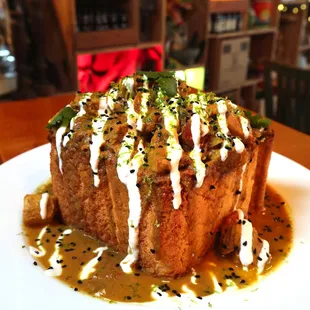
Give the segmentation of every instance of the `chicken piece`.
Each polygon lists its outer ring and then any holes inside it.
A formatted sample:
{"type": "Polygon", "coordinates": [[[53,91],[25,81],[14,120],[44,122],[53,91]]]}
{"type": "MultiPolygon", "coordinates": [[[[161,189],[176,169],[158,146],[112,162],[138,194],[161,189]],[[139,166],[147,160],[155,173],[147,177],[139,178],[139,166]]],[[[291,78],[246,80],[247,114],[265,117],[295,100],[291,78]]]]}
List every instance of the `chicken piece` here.
{"type": "Polygon", "coordinates": [[[270,260],[271,256],[269,252],[269,246],[268,242],[264,240],[259,237],[256,229],[252,227],[252,223],[248,220],[244,219],[242,210],[233,211],[233,212],[225,218],[222,224],[221,229],[220,247],[220,251],[222,255],[234,255],[234,260],[242,262],[240,249],[243,247],[248,246],[250,242],[242,235],[242,225],[248,225],[251,227],[250,230],[253,235],[248,237],[250,238],[252,237],[252,247],[251,251],[253,255],[253,258],[251,264],[257,265],[259,269],[263,269],[265,264],[270,260]]]}
{"type": "Polygon", "coordinates": [[[24,199],[23,217],[23,221],[26,226],[30,226],[43,225],[50,223],[53,219],[58,209],[58,206],[55,198],[47,193],[41,194],[30,194],[25,196],[24,199]]]}

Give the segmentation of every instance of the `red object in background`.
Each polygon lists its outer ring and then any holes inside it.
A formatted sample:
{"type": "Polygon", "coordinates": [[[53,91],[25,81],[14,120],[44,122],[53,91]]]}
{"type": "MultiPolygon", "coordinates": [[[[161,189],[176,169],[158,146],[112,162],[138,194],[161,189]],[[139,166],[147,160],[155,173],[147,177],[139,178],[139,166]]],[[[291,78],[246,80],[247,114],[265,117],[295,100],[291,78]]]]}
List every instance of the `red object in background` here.
{"type": "Polygon", "coordinates": [[[163,66],[162,63],[162,46],[155,46],[157,47],[146,49],[133,49],[125,51],[103,53],[95,55],[87,54],[77,56],[79,89],[83,92],[106,91],[112,81],[118,81],[122,76],[130,75],[139,70],[150,71],[161,71],[163,66]]]}
{"type": "Polygon", "coordinates": [[[256,0],[253,4],[253,8],[255,12],[256,18],[256,22],[259,26],[259,24],[264,25],[268,25],[270,22],[271,16],[272,4],[270,0],[269,1],[267,0],[266,1],[262,0],[256,0]]]}

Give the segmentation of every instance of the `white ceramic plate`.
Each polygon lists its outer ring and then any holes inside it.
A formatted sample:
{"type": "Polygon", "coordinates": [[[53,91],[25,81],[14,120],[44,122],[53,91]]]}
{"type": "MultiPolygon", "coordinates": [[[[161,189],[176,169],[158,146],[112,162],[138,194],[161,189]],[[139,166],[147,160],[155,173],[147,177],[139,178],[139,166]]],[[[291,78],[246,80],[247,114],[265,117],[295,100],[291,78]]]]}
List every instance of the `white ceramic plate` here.
{"type": "MultiPolygon", "coordinates": [[[[49,178],[49,145],[44,145],[21,155],[0,166],[0,264],[1,268],[0,281],[0,310],[21,309],[26,310],[43,308],[47,310],[52,309],[106,309],[115,308],[124,309],[138,307],[159,308],[159,303],[137,304],[110,304],[73,291],[73,290],[55,279],[45,276],[41,268],[33,266],[33,260],[26,248],[22,248],[24,241],[21,231],[21,218],[24,194],[31,192],[40,184],[49,178]]],[[[235,292],[226,292],[222,294],[215,294],[201,301],[195,299],[195,302],[187,300],[182,303],[183,297],[163,302],[160,306],[164,309],[185,309],[189,308],[198,309],[226,309],[295,309],[299,310],[310,309],[310,302],[308,285],[310,272],[310,171],[296,163],[278,154],[273,153],[271,162],[268,181],[284,198],[291,205],[294,225],[294,244],[291,253],[284,263],[272,274],[264,278],[259,284],[248,289],[235,292]]]]}

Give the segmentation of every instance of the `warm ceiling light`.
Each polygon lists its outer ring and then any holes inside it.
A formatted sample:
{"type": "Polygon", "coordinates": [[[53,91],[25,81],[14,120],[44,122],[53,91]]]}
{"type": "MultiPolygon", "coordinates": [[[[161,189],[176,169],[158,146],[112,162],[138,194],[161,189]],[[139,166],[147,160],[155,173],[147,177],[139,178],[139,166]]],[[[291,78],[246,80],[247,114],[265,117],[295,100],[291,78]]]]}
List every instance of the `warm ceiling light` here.
{"type": "Polygon", "coordinates": [[[303,4],[300,6],[301,10],[306,10],[307,9],[307,5],[305,4],[303,4]]]}
{"type": "MultiPolygon", "coordinates": [[[[283,12],[285,12],[289,9],[288,8],[287,6],[284,6],[283,12]]],[[[309,1],[310,1],[310,0],[309,0],[309,1]]]]}
{"type": "MultiPolygon", "coordinates": [[[[284,5],[283,4],[279,4],[278,7],[278,8],[279,11],[283,11],[284,7],[284,5]]],[[[309,1],[310,1],[310,0],[309,0],[309,1]]]]}
{"type": "Polygon", "coordinates": [[[308,22],[310,22],[310,15],[308,18],[308,22]]]}
{"type": "Polygon", "coordinates": [[[294,7],[292,11],[293,11],[294,14],[297,14],[299,10],[297,7],[294,7]]]}

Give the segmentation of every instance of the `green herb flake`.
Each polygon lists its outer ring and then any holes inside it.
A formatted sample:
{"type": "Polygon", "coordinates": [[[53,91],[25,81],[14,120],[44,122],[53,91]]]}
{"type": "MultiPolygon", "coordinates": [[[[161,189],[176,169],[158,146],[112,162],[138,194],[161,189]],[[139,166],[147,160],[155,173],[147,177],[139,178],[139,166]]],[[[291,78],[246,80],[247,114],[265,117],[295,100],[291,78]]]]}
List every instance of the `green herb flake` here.
{"type": "Polygon", "coordinates": [[[61,110],[50,120],[49,121],[46,127],[46,129],[50,129],[53,127],[58,126],[63,123],[69,123],[69,122],[77,113],[70,107],[67,106],[61,110]]]}
{"type": "Polygon", "coordinates": [[[150,81],[154,81],[158,84],[160,88],[168,97],[172,97],[176,96],[177,92],[177,81],[175,77],[175,73],[173,72],[150,72],[140,71],[136,73],[140,75],[145,75],[150,81]]]}
{"type": "Polygon", "coordinates": [[[249,120],[252,127],[255,128],[265,128],[269,126],[271,121],[269,119],[265,118],[258,114],[254,115],[249,111],[244,111],[245,115],[249,120]]]}
{"type": "Polygon", "coordinates": [[[214,306],[210,303],[212,302],[208,302],[208,307],[211,308],[214,306]]]}

